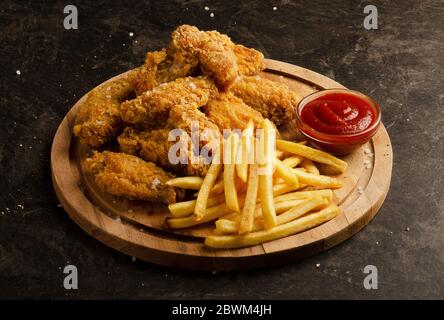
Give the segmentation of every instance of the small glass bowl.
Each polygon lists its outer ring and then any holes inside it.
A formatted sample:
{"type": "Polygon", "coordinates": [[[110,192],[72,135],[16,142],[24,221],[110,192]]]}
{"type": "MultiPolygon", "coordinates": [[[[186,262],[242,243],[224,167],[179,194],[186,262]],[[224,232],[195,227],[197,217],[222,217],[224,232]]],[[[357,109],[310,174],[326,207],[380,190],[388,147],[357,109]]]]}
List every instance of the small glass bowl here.
{"type": "Polygon", "coordinates": [[[335,155],[345,155],[350,153],[363,144],[369,141],[374,136],[378,129],[381,122],[381,108],[373,99],[359,92],[346,89],[326,89],[311,94],[303,98],[298,105],[296,111],[297,128],[306,139],[311,142],[311,144],[320,149],[335,155]],[[338,135],[322,133],[314,129],[303,122],[301,116],[301,112],[304,107],[308,103],[325,95],[334,93],[339,93],[356,97],[365,102],[373,109],[375,116],[375,120],[366,130],[352,134],[338,134],[338,135]]]}

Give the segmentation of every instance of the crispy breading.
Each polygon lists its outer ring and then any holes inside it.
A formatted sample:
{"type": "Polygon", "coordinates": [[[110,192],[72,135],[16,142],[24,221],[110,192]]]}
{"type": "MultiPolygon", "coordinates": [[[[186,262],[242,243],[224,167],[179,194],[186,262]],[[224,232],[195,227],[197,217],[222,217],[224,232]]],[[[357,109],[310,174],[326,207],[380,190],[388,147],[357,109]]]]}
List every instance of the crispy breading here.
{"type": "Polygon", "coordinates": [[[99,187],[105,191],[113,195],[125,197],[131,199],[146,200],[155,202],[174,203],[184,197],[184,190],[166,185],[166,182],[175,176],[156,166],[154,163],[147,162],[135,156],[119,153],[105,151],[101,153],[96,152],[89,158],[85,160],[86,169],[95,174],[95,180],[99,187]]]}
{"type": "Polygon", "coordinates": [[[144,91],[151,90],[160,84],[191,75],[199,65],[203,73],[213,78],[219,86],[224,87],[233,81],[238,74],[243,75],[257,75],[264,67],[263,61],[264,57],[262,53],[254,49],[234,44],[228,36],[215,31],[201,31],[197,27],[188,25],[181,25],[172,32],[170,42],[167,48],[160,51],[147,52],[145,62],[139,69],[132,79],[137,95],[141,95],[144,91]]]}
{"type": "Polygon", "coordinates": [[[233,47],[234,54],[236,55],[239,72],[240,76],[241,75],[251,76],[259,74],[265,67],[264,62],[264,55],[260,52],[252,48],[248,48],[244,46],[236,43],[233,47]]]}
{"type": "Polygon", "coordinates": [[[218,92],[213,82],[208,77],[188,77],[177,79],[171,82],[165,83],[151,90],[145,92],[134,99],[123,102],[120,107],[121,116],[123,121],[132,124],[136,124],[145,128],[160,127],[164,126],[169,115],[171,108],[175,105],[181,104],[186,105],[190,109],[196,109],[206,104],[211,96],[218,92]]]}
{"type": "Polygon", "coordinates": [[[181,105],[177,105],[172,108],[165,128],[148,131],[144,131],[129,127],[125,128],[124,132],[117,138],[122,152],[137,155],[144,159],[155,163],[164,168],[175,172],[182,175],[193,175],[204,176],[209,166],[209,159],[201,156],[200,153],[203,149],[207,153],[209,147],[207,143],[219,138],[220,134],[218,127],[208,119],[201,111],[181,105]],[[187,147],[184,156],[179,163],[174,163],[170,161],[168,153],[175,144],[181,138],[187,147]],[[191,148],[191,144],[192,130],[196,130],[198,149],[196,154],[191,148]],[[172,129],[180,129],[177,135],[173,136],[170,142],[169,135],[172,129]]]}
{"type": "Polygon", "coordinates": [[[122,79],[115,80],[100,86],[92,90],[87,96],[85,101],[80,105],[79,110],[76,115],[75,124],[73,128],[74,135],[80,139],[81,143],[93,147],[98,147],[116,136],[121,132],[122,128],[121,120],[119,110],[119,106],[122,101],[126,99],[134,92],[133,87],[126,77],[122,79]]]}
{"type": "Polygon", "coordinates": [[[229,89],[234,95],[242,99],[246,104],[260,112],[264,118],[268,118],[277,126],[290,121],[294,119],[297,105],[302,98],[302,97],[295,92],[289,89],[286,85],[256,76],[242,76],[232,83],[229,89]]]}
{"type": "Polygon", "coordinates": [[[230,93],[225,93],[211,99],[204,108],[205,114],[207,115],[208,119],[215,123],[222,132],[225,129],[238,129],[242,130],[246,128],[249,121],[250,120],[254,121],[255,127],[260,127],[261,122],[263,119],[261,113],[250,107],[241,100],[230,93]]]}

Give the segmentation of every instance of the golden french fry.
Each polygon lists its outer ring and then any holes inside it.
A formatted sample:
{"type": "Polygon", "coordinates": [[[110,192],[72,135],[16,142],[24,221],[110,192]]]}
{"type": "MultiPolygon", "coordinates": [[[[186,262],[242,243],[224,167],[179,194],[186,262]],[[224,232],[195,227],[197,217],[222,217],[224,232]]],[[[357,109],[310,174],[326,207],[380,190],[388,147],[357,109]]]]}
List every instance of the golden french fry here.
{"type": "MultiPolygon", "coordinates": [[[[197,225],[215,220],[221,217],[229,215],[234,212],[228,207],[226,203],[223,203],[212,207],[208,207],[204,215],[201,219],[197,220],[194,214],[193,215],[181,218],[167,218],[166,221],[167,226],[171,228],[176,229],[186,228],[197,225]]],[[[243,206],[245,198],[242,196],[238,198],[240,206],[243,206]]],[[[234,214],[239,215],[235,211],[234,214]]]]}
{"type": "Polygon", "coordinates": [[[283,151],[277,150],[275,152],[276,158],[282,160],[280,159],[284,158],[285,155],[283,151]]]}
{"type": "MultiPolygon", "coordinates": [[[[308,198],[304,200],[291,200],[275,203],[276,214],[278,214],[277,219],[278,226],[279,225],[295,219],[299,216],[301,216],[311,210],[319,207],[328,203],[328,201],[320,196],[315,196],[317,197],[308,198]],[[279,214],[284,213],[284,218],[280,218],[279,214]],[[317,199],[315,203],[312,199],[317,199]]],[[[222,234],[228,234],[240,232],[240,227],[242,224],[242,220],[239,224],[239,219],[233,219],[232,217],[224,216],[224,217],[216,221],[216,229],[222,234]]],[[[255,221],[254,219],[258,220],[262,219],[262,207],[257,207],[254,213],[254,218],[251,223],[251,230],[248,232],[261,230],[264,228],[262,221],[255,221]]]]}
{"type": "Polygon", "coordinates": [[[215,151],[212,163],[209,168],[200,189],[197,197],[194,211],[194,215],[197,220],[201,220],[205,213],[210,192],[222,169],[222,165],[220,155],[220,150],[215,151]]]}
{"type": "Polygon", "coordinates": [[[274,162],[276,169],[277,174],[285,181],[290,185],[297,187],[295,188],[299,187],[298,179],[296,175],[292,172],[290,168],[285,165],[282,161],[278,159],[274,159],[274,162]]]}
{"type": "Polygon", "coordinates": [[[253,136],[254,128],[254,123],[250,120],[247,125],[242,134],[241,141],[239,145],[238,150],[236,157],[236,171],[238,176],[242,181],[247,182],[248,166],[249,162],[254,163],[250,159],[252,149],[251,147],[254,142],[253,136]]]}
{"type": "Polygon", "coordinates": [[[327,176],[321,175],[317,175],[309,173],[299,170],[295,169],[291,169],[298,177],[299,181],[302,183],[312,186],[322,187],[329,188],[338,188],[342,187],[342,182],[339,180],[335,178],[327,176]]]}
{"type": "Polygon", "coordinates": [[[239,234],[243,234],[247,233],[251,231],[253,227],[254,217],[256,206],[257,198],[259,183],[258,168],[257,164],[250,165],[248,184],[246,193],[244,206],[242,212],[239,228],[239,234]]]}
{"type": "Polygon", "coordinates": [[[180,177],[171,179],[166,182],[166,186],[167,185],[184,189],[199,190],[202,184],[203,180],[203,178],[196,176],[192,176],[188,177],[180,177]]]}
{"type": "Polygon", "coordinates": [[[331,189],[324,189],[320,190],[304,191],[299,191],[283,194],[275,197],[274,200],[276,204],[284,201],[295,200],[302,200],[308,198],[312,196],[319,196],[325,198],[330,203],[333,199],[333,193],[331,189]]]}
{"type": "MultiPolygon", "coordinates": [[[[171,203],[168,207],[172,216],[177,218],[181,217],[185,217],[193,214],[197,200],[188,200],[190,201],[179,202],[172,204],[171,203]]],[[[220,204],[225,202],[225,196],[221,195],[210,196],[207,202],[207,206],[210,207],[220,204]]]]}
{"type": "Polygon", "coordinates": [[[228,234],[237,233],[239,229],[239,222],[223,218],[219,219],[215,222],[216,230],[221,234],[228,234]]]}
{"type": "Polygon", "coordinates": [[[309,159],[304,159],[300,164],[302,168],[303,168],[307,171],[306,172],[317,175],[320,175],[320,171],[319,170],[313,162],[309,159]]]}
{"type": "Polygon", "coordinates": [[[261,135],[259,144],[260,148],[259,161],[259,192],[261,203],[264,222],[264,226],[268,229],[276,226],[276,215],[273,198],[273,162],[275,158],[275,129],[272,123],[268,119],[264,119],[261,124],[263,131],[261,135]]]}
{"type": "Polygon", "coordinates": [[[318,212],[304,216],[292,221],[275,227],[271,229],[253,232],[243,235],[214,235],[208,236],[205,240],[205,244],[210,247],[217,248],[235,248],[251,246],[285,237],[310,229],[334,218],[340,213],[339,207],[332,205],[318,212]]]}
{"type": "Polygon", "coordinates": [[[297,165],[303,161],[303,158],[298,156],[291,156],[287,158],[286,157],[283,161],[282,159],[283,164],[284,164],[288,167],[293,168],[297,166],[297,165]]]}
{"type": "Polygon", "coordinates": [[[277,139],[276,144],[278,149],[292,153],[302,157],[310,159],[310,160],[328,165],[334,168],[340,172],[344,172],[347,166],[346,162],[331,155],[325,152],[306,146],[301,144],[283,140],[277,139]]]}
{"type": "Polygon", "coordinates": [[[239,211],[239,206],[238,202],[236,185],[235,180],[235,158],[238,145],[238,135],[233,133],[227,138],[227,139],[224,143],[224,170],[223,174],[224,188],[224,192],[226,200],[227,206],[233,211],[239,211]]]}
{"type": "Polygon", "coordinates": [[[211,191],[211,194],[219,194],[224,193],[224,182],[222,178],[221,180],[214,185],[211,191]]]}
{"type": "MultiPolygon", "coordinates": [[[[292,186],[285,183],[280,183],[272,186],[273,192],[273,196],[276,196],[284,194],[289,192],[294,191],[302,187],[301,183],[300,185],[299,183],[299,187],[292,186]]],[[[260,201],[260,198],[259,199],[260,201]]]]}

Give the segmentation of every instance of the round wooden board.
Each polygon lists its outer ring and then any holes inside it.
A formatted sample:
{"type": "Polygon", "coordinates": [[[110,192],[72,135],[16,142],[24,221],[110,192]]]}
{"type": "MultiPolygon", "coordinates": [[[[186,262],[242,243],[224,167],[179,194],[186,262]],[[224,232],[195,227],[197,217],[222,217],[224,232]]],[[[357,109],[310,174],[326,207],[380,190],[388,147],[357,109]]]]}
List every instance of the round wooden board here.
{"type": "MultiPolygon", "coordinates": [[[[349,164],[347,171],[339,177],[344,183],[344,187],[334,191],[335,201],[341,208],[341,214],[334,219],[313,229],[288,237],[248,248],[224,250],[207,248],[203,243],[203,237],[211,231],[212,224],[174,232],[165,229],[164,220],[168,212],[167,207],[140,201],[131,201],[111,196],[102,192],[95,184],[92,178],[83,170],[82,163],[88,151],[73,138],[72,131],[75,115],[79,106],[85,99],[85,95],[73,107],[64,118],[55,135],[51,152],[51,164],[53,184],[59,200],[72,219],[88,233],[102,242],[120,251],[143,260],[159,264],[182,268],[204,270],[238,270],[265,267],[299,259],[324,251],[349,238],[365,226],[377,213],[387,194],[390,183],[392,167],[392,149],[390,139],[383,124],[373,139],[350,155],[342,158],[349,164]],[[371,164],[370,169],[364,166],[364,160],[369,160],[371,164]],[[363,150],[371,150],[371,156],[365,154],[363,150]]],[[[266,69],[261,76],[287,85],[304,96],[320,89],[343,88],[339,83],[312,71],[296,66],[278,61],[266,59],[266,69]]],[[[290,138],[294,133],[291,124],[285,128],[280,128],[283,138],[290,138]]],[[[126,76],[126,72],[110,80],[126,76]]]]}

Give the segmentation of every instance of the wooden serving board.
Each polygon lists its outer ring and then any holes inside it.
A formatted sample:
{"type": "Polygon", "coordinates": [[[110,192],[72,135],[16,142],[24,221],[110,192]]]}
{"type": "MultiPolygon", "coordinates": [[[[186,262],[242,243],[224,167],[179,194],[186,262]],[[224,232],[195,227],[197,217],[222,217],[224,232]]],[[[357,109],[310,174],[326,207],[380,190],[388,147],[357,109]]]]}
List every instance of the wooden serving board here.
{"type": "MultiPolygon", "coordinates": [[[[224,250],[207,248],[203,243],[203,238],[213,230],[213,223],[177,231],[167,230],[163,221],[168,214],[167,206],[141,201],[134,201],[112,196],[101,191],[96,185],[92,176],[85,172],[82,161],[90,152],[73,137],[72,131],[75,115],[79,107],[85,100],[85,95],[73,107],[64,118],[55,135],[51,152],[51,164],[53,184],[58,198],[70,217],[88,233],[102,242],[120,251],[143,260],[173,267],[204,270],[236,270],[265,267],[303,258],[324,251],[349,238],[365,226],[377,213],[387,194],[390,183],[392,167],[392,149],[390,140],[385,128],[382,124],[373,139],[350,155],[342,158],[348,163],[347,171],[339,177],[344,183],[344,187],[334,191],[335,201],[341,208],[341,214],[334,219],[313,229],[288,237],[248,248],[224,250]],[[367,159],[372,166],[368,169],[364,164],[367,159]]],[[[344,88],[342,85],[322,75],[300,67],[278,61],[266,59],[266,69],[260,76],[288,85],[292,89],[304,96],[318,90],[332,88],[344,88]]],[[[283,138],[290,138],[295,135],[293,123],[279,129],[283,138]]],[[[109,81],[126,75],[122,74],[109,81]]]]}

